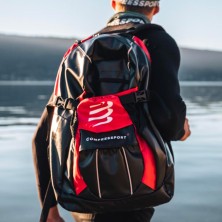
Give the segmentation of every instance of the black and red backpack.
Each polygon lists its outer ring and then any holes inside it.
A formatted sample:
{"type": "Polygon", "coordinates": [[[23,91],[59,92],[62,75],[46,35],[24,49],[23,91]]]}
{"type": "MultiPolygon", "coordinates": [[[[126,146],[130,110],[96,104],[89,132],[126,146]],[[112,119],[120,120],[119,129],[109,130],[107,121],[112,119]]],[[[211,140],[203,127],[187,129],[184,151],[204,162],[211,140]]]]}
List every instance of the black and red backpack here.
{"type": "Polygon", "coordinates": [[[149,102],[152,98],[149,88],[149,79],[151,72],[151,59],[148,51],[143,41],[137,37],[137,33],[147,28],[147,25],[131,26],[123,25],[118,28],[109,27],[85,40],[76,42],[65,55],[58,72],[54,92],[54,99],[48,106],[49,113],[52,117],[50,131],[49,161],[51,174],[51,182],[54,193],[59,204],[66,209],[70,211],[86,213],[100,213],[116,211],[128,211],[141,209],[162,204],[171,200],[174,192],[174,166],[172,150],[165,144],[153,122],[149,110],[149,102]]]}

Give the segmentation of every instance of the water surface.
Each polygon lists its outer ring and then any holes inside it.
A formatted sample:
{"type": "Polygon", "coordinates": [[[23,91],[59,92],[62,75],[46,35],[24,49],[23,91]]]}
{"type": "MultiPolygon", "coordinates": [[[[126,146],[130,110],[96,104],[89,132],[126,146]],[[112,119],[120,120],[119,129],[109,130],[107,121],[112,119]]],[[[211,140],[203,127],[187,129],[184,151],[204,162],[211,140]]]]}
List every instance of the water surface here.
{"type": "MultiPolygon", "coordinates": [[[[222,220],[222,155],[222,83],[216,83],[192,83],[182,82],[181,92],[187,104],[192,134],[191,138],[185,142],[174,142],[173,145],[175,153],[176,163],[176,189],[173,201],[156,209],[156,213],[152,222],[188,222],[221,222],[222,220]]],[[[38,82],[15,82],[7,83],[0,82],[0,177],[1,184],[0,189],[0,222],[14,222],[19,221],[27,222],[38,221],[40,210],[35,184],[34,170],[32,161],[31,146],[31,139],[37,123],[43,109],[53,89],[53,82],[38,82]]],[[[67,221],[72,221],[68,213],[64,211],[61,211],[67,221]]]]}

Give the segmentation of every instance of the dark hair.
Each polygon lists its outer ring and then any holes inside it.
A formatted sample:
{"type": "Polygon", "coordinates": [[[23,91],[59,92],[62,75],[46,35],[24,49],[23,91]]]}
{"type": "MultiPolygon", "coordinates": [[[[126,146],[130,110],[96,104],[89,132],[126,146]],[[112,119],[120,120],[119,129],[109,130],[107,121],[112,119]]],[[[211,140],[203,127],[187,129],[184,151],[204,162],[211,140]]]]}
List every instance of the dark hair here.
{"type": "Polygon", "coordinates": [[[148,14],[152,11],[153,7],[146,6],[146,7],[135,6],[125,5],[120,3],[121,7],[125,10],[123,11],[128,11],[137,12],[143,14],[148,14]]]}

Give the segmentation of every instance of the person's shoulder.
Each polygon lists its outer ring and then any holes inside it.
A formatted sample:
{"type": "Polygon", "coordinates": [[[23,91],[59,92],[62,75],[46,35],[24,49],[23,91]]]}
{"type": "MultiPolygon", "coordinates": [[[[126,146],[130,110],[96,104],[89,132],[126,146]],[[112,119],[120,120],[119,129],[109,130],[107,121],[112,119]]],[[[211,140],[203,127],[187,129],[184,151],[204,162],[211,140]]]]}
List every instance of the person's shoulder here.
{"type": "Polygon", "coordinates": [[[147,35],[157,35],[163,38],[165,38],[172,41],[175,41],[173,37],[169,34],[165,28],[160,25],[151,23],[152,24],[149,24],[147,31],[147,35]]]}
{"type": "Polygon", "coordinates": [[[176,42],[174,38],[167,32],[165,28],[164,29],[161,25],[155,24],[150,23],[148,27],[147,32],[146,32],[148,36],[153,36],[157,37],[153,40],[157,39],[157,40],[161,39],[163,42],[163,40],[166,41],[176,44],[176,42]]]}
{"type": "Polygon", "coordinates": [[[147,28],[146,28],[142,31],[140,35],[142,39],[147,39],[150,44],[150,47],[152,48],[163,50],[169,52],[179,51],[178,45],[177,44],[174,38],[160,25],[151,23],[152,24],[147,24],[147,28]]]}
{"type": "Polygon", "coordinates": [[[150,31],[155,31],[153,32],[157,31],[161,32],[165,32],[165,30],[161,25],[153,23],[149,23],[148,25],[147,23],[147,29],[150,31]]]}

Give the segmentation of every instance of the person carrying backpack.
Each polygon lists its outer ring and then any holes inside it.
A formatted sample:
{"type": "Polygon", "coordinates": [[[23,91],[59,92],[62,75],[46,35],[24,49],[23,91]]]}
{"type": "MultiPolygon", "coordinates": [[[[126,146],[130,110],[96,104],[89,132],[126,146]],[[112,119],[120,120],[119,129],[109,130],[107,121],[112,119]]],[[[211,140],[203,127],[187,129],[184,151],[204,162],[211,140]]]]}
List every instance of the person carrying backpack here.
{"type": "Polygon", "coordinates": [[[85,40],[76,42],[66,53],[58,71],[57,78],[54,91],[43,113],[33,138],[33,155],[40,201],[43,206],[42,221],[53,222],[63,222],[57,207],[58,202],[66,209],[71,211],[76,222],[91,221],[116,221],[135,221],[146,222],[150,221],[154,212],[154,206],[168,202],[173,196],[173,153],[169,141],[186,140],[191,134],[186,116],[186,106],[181,97],[178,76],[180,61],[180,55],[178,47],[173,38],[159,25],[151,24],[152,17],[159,12],[159,1],[151,0],[112,0],[112,6],[116,13],[108,22],[104,29],[85,40]]]}

